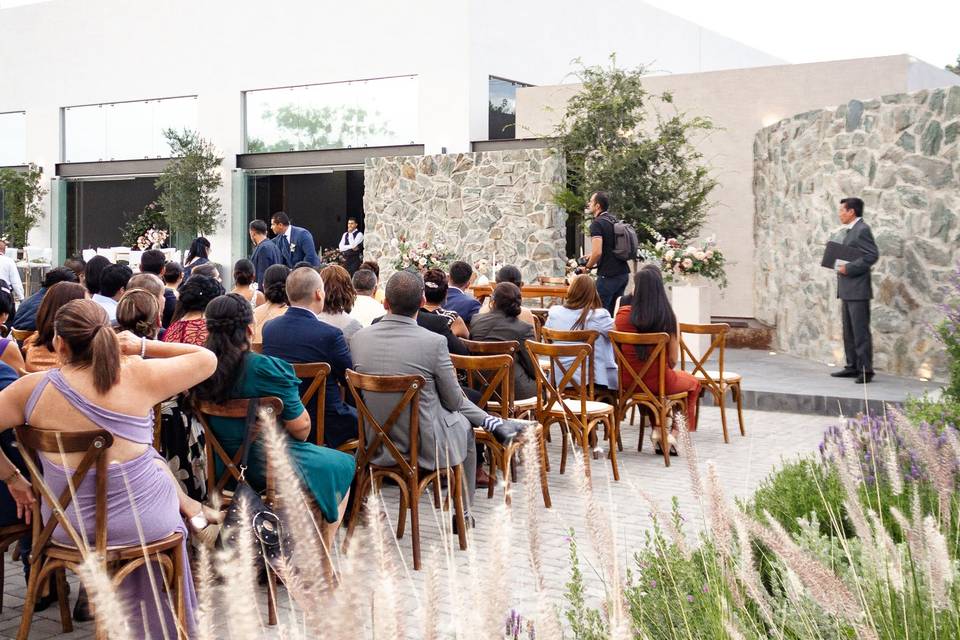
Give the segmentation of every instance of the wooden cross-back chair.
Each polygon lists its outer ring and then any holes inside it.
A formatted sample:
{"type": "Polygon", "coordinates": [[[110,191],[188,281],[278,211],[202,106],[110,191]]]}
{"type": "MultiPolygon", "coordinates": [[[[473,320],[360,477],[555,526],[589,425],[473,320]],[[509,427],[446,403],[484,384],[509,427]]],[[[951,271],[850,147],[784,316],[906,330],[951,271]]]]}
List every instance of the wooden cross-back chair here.
{"type": "Polygon", "coordinates": [[[296,363],[292,364],[296,377],[303,381],[311,381],[299,399],[306,408],[312,400],[316,404],[316,419],[314,444],[324,447],[324,422],[325,412],[326,380],[332,370],[328,363],[317,362],[319,363],[296,363]]]}
{"type": "MultiPolygon", "coordinates": [[[[283,408],[283,404],[280,398],[269,396],[256,399],[235,399],[222,404],[203,401],[197,402],[195,409],[195,416],[203,428],[205,442],[207,487],[207,501],[213,500],[215,495],[221,496],[221,505],[229,505],[232,499],[232,492],[229,488],[233,483],[241,481],[245,470],[240,467],[242,452],[239,448],[231,457],[220,443],[209,423],[209,418],[214,417],[246,421],[250,402],[258,400],[261,409],[274,416],[279,421],[283,408]],[[217,462],[224,468],[217,474],[217,462]]],[[[265,562],[268,585],[268,625],[277,625],[276,577],[269,564],[265,562]]],[[[273,475],[267,458],[265,472],[265,488],[263,492],[265,503],[271,507],[275,507],[275,487],[273,475]]],[[[250,438],[251,443],[256,441],[263,426],[259,419],[253,427],[256,431],[250,438]]]]}
{"type": "Polygon", "coordinates": [[[10,336],[20,344],[22,349],[23,342],[36,333],[36,330],[23,330],[14,328],[10,330],[10,336]]]}
{"type": "MultiPolygon", "coordinates": [[[[510,397],[513,392],[514,359],[509,355],[462,356],[451,354],[452,363],[457,370],[466,373],[468,386],[482,392],[477,406],[486,411],[499,414],[505,420],[510,418],[510,397]]],[[[505,444],[500,443],[492,433],[480,427],[473,428],[477,443],[487,446],[490,457],[490,482],[488,486],[488,499],[493,497],[497,469],[503,475],[505,500],[507,504],[511,505],[510,486],[512,475],[511,463],[518,452],[522,450],[527,438],[536,438],[540,459],[540,482],[545,507],[551,507],[547,477],[545,442],[541,425],[534,424],[522,435],[505,444]]]]}
{"type": "Polygon", "coordinates": [[[3,606],[3,591],[5,580],[5,562],[2,561],[10,545],[18,540],[32,531],[31,526],[24,523],[18,523],[0,527],[0,612],[2,612],[3,606]]]}
{"type": "MultiPolygon", "coordinates": [[[[542,285],[567,285],[566,277],[558,276],[537,276],[537,284],[542,285]]],[[[547,296],[539,296],[541,307],[547,306],[546,300],[548,299],[547,296]]],[[[554,298],[548,298],[553,304],[554,298]]]]}
{"type": "MultiPolygon", "coordinates": [[[[463,339],[462,341],[471,355],[479,356],[494,355],[509,355],[515,362],[519,355],[519,341],[478,341],[463,339]]],[[[515,369],[511,369],[510,374],[509,416],[513,418],[523,418],[531,416],[536,407],[536,397],[516,399],[514,391],[515,375],[515,369]]],[[[493,413],[501,413],[500,399],[491,399],[488,405],[493,413]]]]}
{"type": "MultiPolygon", "coordinates": [[[[737,405],[738,420],[741,436],[745,436],[745,431],[742,412],[742,376],[725,370],[725,347],[726,335],[730,328],[728,324],[695,324],[679,323],[680,355],[680,369],[685,370],[688,357],[692,367],[691,372],[702,384],[701,396],[704,391],[709,391],[714,398],[720,410],[722,428],[725,443],[729,443],[725,406],[726,393],[730,391],[737,405]],[[710,344],[707,350],[698,358],[684,340],[683,334],[710,335],[710,344]],[[718,370],[706,370],[706,364],[715,351],[717,355],[718,363],[718,370]]],[[[699,395],[697,401],[697,411],[699,415],[699,395]]]]}
{"type": "MultiPolygon", "coordinates": [[[[670,450],[666,420],[668,413],[676,406],[685,411],[687,392],[682,392],[671,394],[666,393],[665,378],[667,355],[670,338],[668,333],[642,333],[610,331],[608,335],[612,343],[615,357],[620,373],[621,380],[618,391],[617,415],[618,421],[622,421],[628,409],[638,407],[649,412],[653,417],[652,428],[659,428],[661,446],[665,465],[670,466],[670,450]],[[648,348],[647,357],[638,370],[625,356],[625,349],[635,349],[639,346],[648,348]],[[643,377],[652,369],[658,372],[658,383],[652,386],[645,383],[643,377]]],[[[645,423],[641,419],[638,446],[638,451],[642,450],[645,423]]]]}
{"type": "Polygon", "coordinates": [[[527,340],[525,345],[533,361],[538,363],[542,356],[548,359],[547,371],[535,366],[538,388],[536,416],[546,433],[554,422],[560,425],[563,438],[560,473],[564,473],[568,447],[567,432],[580,446],[583,452],[586,473],[590,474],[590,449],[598,441],[597,428],[603,424],[605,428],[605,436],[610,442],[609,453],[614,479],[619,481],[619,473],[616,459],[617,425],[615,408],[609,404],[588,399],[586,368],[592,347],[585,343],[563,344],[550,344],[527,340]],[[564,396],[563,390],[571,389],[574,397],[564,396]],[[558,371],[562,372],[560,381],[556,382],[554,374],[558,371]]]}
{"type": "Polygon", "coordinates": [[[439,459],[435,470],[422,469],[419,464],[419,400],[426,379],[418,375],[367,375],[348,369],[346,373],[348,387],[355,400],[358,413],[358,446],[356,458],[356,482],[345,547],[351,538],[367,495],[375,485],[379,487],[385,477],[394,480],[400,489],[400,507],[396,536],[401,539],[405,530],[406,510],[410,510],[414,570],[421,569],[421,550],[419,524],[419,498],[429,484],[433,484],[435,501],[439,504],[439,484],[441,476],[446,476],[448,490],[453,494],[456,526],[461,550],[467,549],[462,488],[464,470],[462,464],[442,468],[439,459]],[[388,416],[382,421],[376,418],[366,404],[365,394],[396,394],[400,396],[388,416]],[[408,452],[401,452],[391,436],[405,411],[409,417],[408,452]],[[373,464],[373,459],[382,451],[386,451],[392,460],[388,465],[373,464]],[[367,428],[372,434],[368,440],[367,428]]]}
{"type": "MultiPolygon", "coordinates": [[[[107,452],[115,439],[105,430],[70,432],[42,430],[22,425],[15,428],[15,433],[31,478],[33,489],[51,508],[51,516],[46,522],[42,522],[40,500],[34,503],[32,514],[32,547],[30,557],[30,572],[18,639],[27,639],[40,587],[52,576],[56,581],[63,633],[72,632],[72,624],[67,596],[66,569],[76,572],[88,554],[95,553],[116,589],[134,571],[150,562],[158,563],[166,590],[171,591],[177,623],[176,637],[186,637],[186,620],[183,566],[185,561],[182,533],[176,532],[162,539],[125,546],[107,546],[108,519],[107,504],[107,452]],[[84,453],[80,462],[67,480],[68,485],[59,496],[54,495],[43,479],[38,457],[41,452],[57,456],[61,453],[84,453]],[[69,519],[74,495],[91,470],[95,475],[95,523],[92,531],[76,528],[69,519]],[[63,544],[54,540],[53,535],[58,528],[69,536],[71,544],[63,544]],[[87,539],[91,534],[95,538],[92,546],[87,539]]],[[[102,625],[97,623],[97,638],[106,637],[102,625]]]]}

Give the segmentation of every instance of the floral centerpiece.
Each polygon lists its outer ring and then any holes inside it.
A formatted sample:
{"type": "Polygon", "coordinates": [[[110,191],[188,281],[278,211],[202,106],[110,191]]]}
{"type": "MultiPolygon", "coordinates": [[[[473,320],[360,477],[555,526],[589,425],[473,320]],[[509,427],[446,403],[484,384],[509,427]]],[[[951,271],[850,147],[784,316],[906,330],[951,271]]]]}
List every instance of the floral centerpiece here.
{"type": "Polygon", "coordinates": [[[682,238],[666,238],[652,228],[646,227],[654,240],[642,247],[640,252],[645,261],[659,264],[666,282],[674,282],[686,280],[694,276],[698,276],[717,282],[722,289],[727,285],[725,269],[725,258],[722,252],[717,246],[714,235],[709,237],[699,244],[689,243],[682,238]]]}
{"type": "Polygon", "coordinates": [[[446,270],[448,265],[454,258],[453,253],[441,242],[432,245],[426,241],[419,243],[410,243],[404,237],[391,239],[390,247],[396,252],[397,256],[393,263],[393,267],[397,270],[415,269],[421,271],[433,268],[446,270]]]}
{"type": "Polygon", "coordinates": [[[169,236],[169,232],[165,229],[150,228],[137,238],[136,243],[137,248],[141,251],[145,251],[149,249],[160,249],[164,247],[169,236]]]}
{"type": "Polygon", "coordinates": [[[328,249],[321,249],[321,262],[328,265],[340,264],[344,263],[340,250],[336,247],[328,249]]]}
{"type": "Polygon", "coordinates": [[[135,217],[124,224],[120,230],[122,243],[132,249],[141,251],[153,248],[163,248],[170,239],[169,227],[163,209],[154,201],[145,206],[143,211],[135,217]]]}

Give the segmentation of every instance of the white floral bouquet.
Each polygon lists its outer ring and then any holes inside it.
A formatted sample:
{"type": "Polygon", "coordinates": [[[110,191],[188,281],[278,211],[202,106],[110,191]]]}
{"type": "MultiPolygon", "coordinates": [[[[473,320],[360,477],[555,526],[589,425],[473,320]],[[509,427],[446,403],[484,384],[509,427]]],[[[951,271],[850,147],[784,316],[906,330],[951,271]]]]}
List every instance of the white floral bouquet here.
{"type": "Polygon", "coordinates": [[[454,258],[453,253],[441,242],[432,245],[426,241],[416,244],[407,242],[405,238],[401,237],[392,239],[390,243],[391,248],[396,252],[397,256],[393,263],[393,267],[397,270],[415,269],[421,272],[433,268],[441,269],[446,271],[448,265],[454,258]]]}
{"type": "Polygon", "coordinates": [[[673,282],[697,275],[717,282],[722,289],[728,284],[724,267],[726,258],[717,246],[714,235],[709,237],[699,244],[688,243],[682,238],[666,238],[652,228],[646,227],[654,240],[644,246],[640,252],[645,261],[659,264],[666,282],[673,282]]]}
{"type": "Polygon", "coordinates": [[[136,243],[139,250],[144,251],[151,249],[159,249],[163,248],[167,241],[169,234],[167,230],[155,228],[149,228],[141,235],[137,239],[136,243]]]}

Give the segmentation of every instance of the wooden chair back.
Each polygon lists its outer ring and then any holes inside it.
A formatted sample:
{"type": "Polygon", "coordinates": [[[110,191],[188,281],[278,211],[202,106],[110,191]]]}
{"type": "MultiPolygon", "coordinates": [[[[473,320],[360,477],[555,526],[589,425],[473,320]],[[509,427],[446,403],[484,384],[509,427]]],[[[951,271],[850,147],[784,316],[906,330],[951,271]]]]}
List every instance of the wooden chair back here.
{"type": "Polygon", "coordinates": [[[599,336],[599,332],[592,330],[561,330],[544,327],[541,332],[542,338],[542,342],[549,344],[566,343],[584,343],[589,345],[591,349],[587,364],[587,368],[589,372],[589,378],[587,382],[587,388],[589,395],[589,399],[594,399],[595,361],[595,343],[599,336]]]}
{"type": "Polygon", "coordinates": [[[106,552],[108,524],[107,519],[107,450],[112,446],[114,439],[110,433],[101,429],[71,432],[43,430],[24,425],[15,427],[15,435],[29,471],[34,491],[51,507],[51,517],[43,524],[41,520],[40,501],[35,502],[32,515],[33,529],[33,543],[32,554],[39,554],[47,547],[58,526],[68,535],[76,548],[82,550],[89,549],[88,534],[94,533],[96,552],[102,556],[106,552]],[[44,481],[38,455],[42,453],[55,455],[83,452],[83,457],[67,480],[67,487],[56,497],[44,481]],[[78,532],[68,517],[70,506],[77,491],[92,468],[95,474],[95,523],[93,532],[83,530],[78,532]]]}
{"type": "Polygon", "coordinates": [[[12,338],[18,342],[22,346],[23,342],[36,333],[36,330],[31,330],[11,329],[10,333],[12,338]]]}
{"type": "Polygon", "coordinates": [[[513,402],[513,387],[514,359],[508,354],[496,355],[463,356],[451,354],[451,360],[456,370],[466,373],[467,385],[481,393],[481,398],[476,403],[479,408],[486,410],[489,403],[493,401],[497,403],[500,414],[505,419],[510,418],[510,408],[513,402]]]}
{"type": "Polygon", "coordinates": [[[367,375],[348,369],[346,373],[348,387],[355,400],[358,413],[358,431],[357,466],[358,472],[362,472],[381,449],[385,449],[394,461],[394,466],[405,479],[416,477],[418,471],[419,441],[419,405],[420,393],[426,381],[421,375],[367,375]],[[365,394],[399,394],[400,397],[385,420],[379,421],[366,405],[365,394]],[[391,436],[405,410],[409,415],[409,451],[405,454],[401,452],[391,436]],[[372,431],[372,437],[368,443],[366,429],[368,423],[372,431]]]}
{"type": "MultiPolygon", "coordinates": [[[[197,402],[195,415],[204,429],[207,464],[207,494],[209,498],[218,493],[222,493],[230,482],[242,480],[244,470],[240,466],[242,450],[238,449],[232,456],[226,452],[207,421],[209,417],[246,420],[250,401],[258,399],[237,399],[221,404],[203,401],[197,402]],[[217,476],[216,464],[218,459],[225,469],[217,476]]],[[[259,398],[260,408],[272,414],[279,420],[284,405],[279,398],[269,396],[259,398]]],[[[251,443],[256,440],[263,425],[259,421],[253,426],[256,430],[251,439],[251,443]]],[[[267,493],[272,494],[271,477],[268,471],[267,476],[267,493]]]]}
{"type": "Polygon", "coordinates": [[[315,443],[319,446],[324,446],[324,427],[326,382],[331,370],[330,364],[320,362],[318,363],[296,363],[292,364],[296,376],[303,381],[310,380],[310,384],[301,396],[301,401],[306,408],[312,400],[316,405],[316,436],[315,443]]]}
{"type": "Polygon", "coordinates": [[[461,339],[461,341],[466,347],[471,355],[509,355],[515,359],[519,349],[519,341],[478,341],[466,339],[461,339]]]}
{"type": "Polygon", "coordinates": [[[692,367],[691,371],[694,375],[700,373],[708,385],[718,387],[722,384],[724,373],[725,346],[726,336],[730,329],[729,325],[725,323],[711,324],[697,324],[679,323],[680,363],[681,370],[685,370],[688,358],[692,367]],[[683,334],[704,335],[710,335],[710,344],[706,351],[698,358],[683,339],[683,334]],[[715,379],[707,371],[706,364],[715,351],[717,353],[718,361],[717,372],[719,379],[715,379]]]}
{"type": "Polygon", "coordinates": [[[621,415],[628,401],[638,396],[661,405],[665,402],[666,395],[665,384],[665,377],[667,357],[667,349],[671,338],[666,332],[654,333],[642,333],[611,331],[607,334],[612,342],[616,362],[621,375],[618,409],[621,415]],[[649,348],[646,358],[638,369],[626,357],[626,349],[635,349],[639,347],[649,348]],[[658,373],[658,383],[652,387],[647,385],[643,379],[652,368],[658,373]]]}
{"type": "Polygon", "coordinates": [[[533,362],[539,363],[542,356],[549,360],[549,366],[546,373],[540,366],[535,367],[538,388],[537,399],[537,411],[538,421],[544,422],[544,414],[561,408],[569,421],[579,428],[584,428],[586,424],[588,394],[587,387],[587,364],[593,348],[587,343],[555,344],[526,340],[525,345],[533,362]],[[564,401],[564,390],[580,401],[580,412],[575,414],[564,401]],[[557,374],[561,375],[558,383],[556,379],[557,374]]]}

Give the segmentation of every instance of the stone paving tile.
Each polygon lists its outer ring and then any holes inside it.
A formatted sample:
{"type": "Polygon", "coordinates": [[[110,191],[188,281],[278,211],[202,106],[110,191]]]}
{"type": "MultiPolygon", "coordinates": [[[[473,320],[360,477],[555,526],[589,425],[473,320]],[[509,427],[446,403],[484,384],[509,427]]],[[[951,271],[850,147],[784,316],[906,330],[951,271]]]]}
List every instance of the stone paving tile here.
{"type": "MultiPolygon", "coordinates": [[[[686,532],[692,540],[703,523],[699,501],[691,494],[689,473],[685,460],[676,457],[667,469],[659,456],[654,456],[648,439],[641,454],[636,451],[638,427],[623,425],[624,451],[619,454],[621,481],[613,483],[607,459],[592,460],[594,492],[602,506],[613,514],[618,560],[628,565],[633,552],[640,548],[651,525],[650,507],[636,494],[637,486],[652,496],[665,512],[675,495],[687,525],[686,532]]],[[[745,412],[746,438],[731,429],[730,444],[723,444],[717,408],[704,407],[699,431],[693,435],[702,471],[711,461],[730,496],[747,497],[780,461],[814,452],[830,419],[813,416],[754,411],[745,412]]],[[[556,429],[553,442],[548,446],[552,467],[549,478],[553,509],[544,509],[541,501],[537,503],[542,544],[542,564],[551,601],[560,603],[569,572],[567,533],[573,527],[580,544],[581,557],[585,563],[596,563],[596,557],[589,544],[583,502],[576,488],[575,468],[569,463],[565,475],[558,474],[560,447],[556,429]]],[[[535,611],[535,602],[518,594],[533,593],[528,561],[525,500],[522,486],[517,484],[508,518],[503,524],[511,528],[511,552],[506,565],[515,568],[509,584],[513,606],[525,614],[535,611]]],[[[478,524],[470,536],[471,552],[452,551],[452,559],[463,580],[470,556],[482,557],[491,544],[491,531],[503,497],[499,490],[493,500],[487,500],[485,492],[478,492],[473,510],[478,524]]],[[[418,638],[425,571],[412,572],[410,538],[409,531],[398,543],[401,563],[401,590],[406,612],[406,637],[418,638]]],[[[20,570],[7,555],[5,603],[0,619],[0,639],[15,637],[24,591],[20,570]]],[[[57,610],[54,606],[36,617],[31,638],[93,638],[92,624],[77,624],[74,634],[60,634],[57,610]]],[[[431,557],[430,549],[443,544],[438,522],[446,523],[448,516],[437,514],[426,497],[421,506],[421,533],[425,565],[431,557]]],[[[602,585],[588,564],[581,564],[592,599],[602,595],[602,585]]],[[[397,502],[396,488],[383,491],[390,521],[395,523],[397,502]]],[[[297,620],[286,594],[280,590],[280,619],[297,620]]],[[[450,608],[450,594],[443,594],[441,609],[450,608]]],[[[265,630],[264,637],[277,637],[273,630],[265,630]]],[[[261,606],[265,606],[265,596],[261,593],[261,606]]]]}

